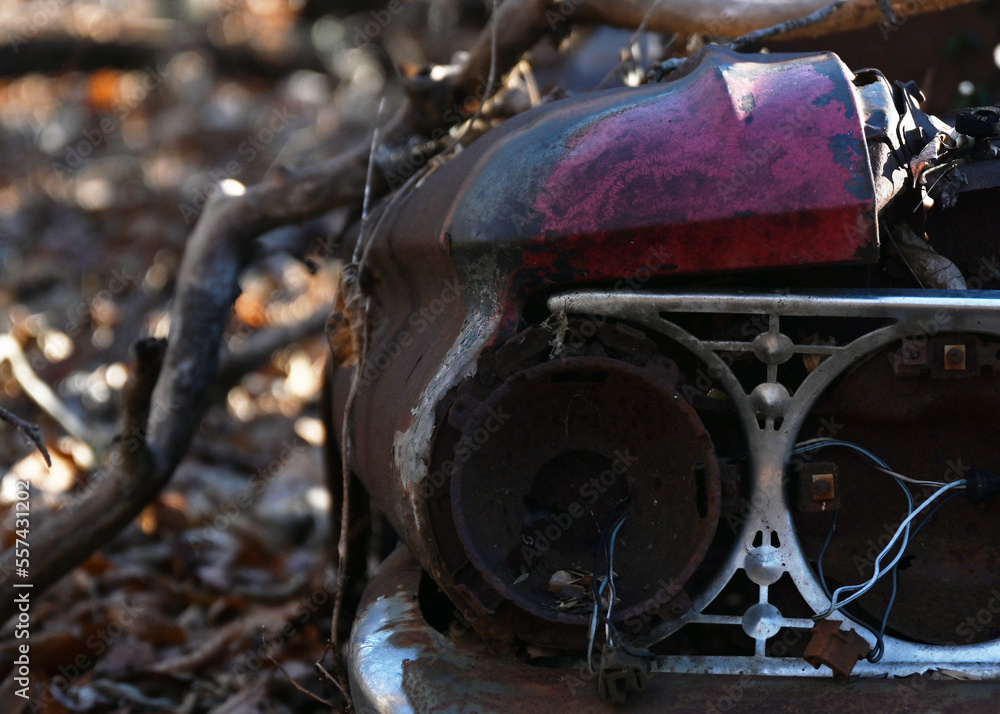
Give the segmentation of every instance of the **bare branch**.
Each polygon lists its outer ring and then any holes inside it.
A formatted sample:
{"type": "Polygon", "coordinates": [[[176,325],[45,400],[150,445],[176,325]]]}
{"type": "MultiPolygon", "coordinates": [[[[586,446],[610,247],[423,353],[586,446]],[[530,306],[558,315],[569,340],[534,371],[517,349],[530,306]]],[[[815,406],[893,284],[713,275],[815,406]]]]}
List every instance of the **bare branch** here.
{"type": "Polygon", "coordinates": [[[835,0],[837,1],[803,17],[779,23],[775,25],[750,32],[724,45],[727,49],[740,50],[774,36],[790,33],[798,29],[809,27],[820,23],[845,5],[846,0],[835,0]]]}
{"type": "MultiPolygon", "coordinates": [[[[779,25],[805,17],[829,5],[829,0],[760,0],[753,2],[740,2],[735,0],[582,0],[507,0],[500,7],[493,21],[498,25],[498,66],[505,73],[523,54],[545,36],[563,33],[573,24],[590,25],[606,25],[631,30],[643,25],[649,32],[735,38],[760,29],[779,25]]],[[[883,21],[894,22],[891,7],[905,9],[910,14],[935,11],[969,3],[974,0],[925,0],[919,3],[882,0],[848,0],[842,9],[821,21],[791,30],[782,37],[816,37],[831,33],[863,28],[883,21]]],[[[491,53],[489,30],[480,34],[460,75],[456,87],[459,97],[473,97],[482,91],[489,68],[491,53]]]]}
{"type": "Polygon", "coordinates": [[[52,465],[51,458],[41,437],[39,427],[24,420],[7,410],[0,407],[0,419],[13,425],[15,429],[19,430],[42,454],[48,466],[52,465]]]}
{"type": "MultiPolygon", "coordinates": [[[[829,4],[829,0],[759,0],[755,2],[738,2],[734,0],[667,0],[651,8],[655,0],[621,0],[611,3],[593,0],[572,3],[579,9],[570,17],[572,21],[596,24],[605,24],[632,29],[639,25],[646,13],[651,13],[646,27],[651,32],[701,34],[717,37],[737,37],[762,28],[776,25],[809,15],[829,4]]],[[[930,12],[969,3],[973,0],[926,0],[916,3],[899,0],[847,0],[844,9],[822,22],[790,32],[788,37],[816,37],[835,32],[859,29],[876,24],[884,18],[893,21],[888,12],[894,7],[912,14],[930,12]]]]}
{"type": "Polygon", "coordinates": [[[213,382],[213,394],[217,395],[230,389],[245,375],[263,366],[276,351],[290,344],[322,334],[333,308],[333,305],[325,305],[301,322],[269,328],[255,333],[242,344],[239,349],[223,353],[216,376],[213,382]]]}
{"type": "Polygon", "coordinates": [[[275,660],[269,655],[265,658],[272,663],[285,677],[288,682],[297,690],[317,702],[333,709],[334,705],[330,702],[304,688],[294,680],[284,667],[275,660]]]}
{"type": "MultiPolygon", "coordinates": [[[[85,559],[96,549],[112,538],[139,513],[164,485],[169,474],[158,470],[147,449],[144,440],[149,412],[149,394],[158,373],[163,344],[155,339],[137,344],[136,355],[138,365],[127,388],[124,412],[124,433],[112,447],[103,477],[89,498],[82,499],[75,506],[56,513],[32,532],[32,554],[31,582],[36,591],[43,590],[85,559]]],[[[0,620],[5,620],[14,614],[14,549],[10,548],[0,556],[0,591],[4,600],[0,605],[0,620]]]]}
{"type": "Polygon", "coordinates": [[[35,374],[16,339],[9,335],[0,335],[0,363],[9,362],[14,378],[28,396],[69,434],[86,443],[93,448],[95,437],[79,417],[68,409],[50,388],[35,374]]]}

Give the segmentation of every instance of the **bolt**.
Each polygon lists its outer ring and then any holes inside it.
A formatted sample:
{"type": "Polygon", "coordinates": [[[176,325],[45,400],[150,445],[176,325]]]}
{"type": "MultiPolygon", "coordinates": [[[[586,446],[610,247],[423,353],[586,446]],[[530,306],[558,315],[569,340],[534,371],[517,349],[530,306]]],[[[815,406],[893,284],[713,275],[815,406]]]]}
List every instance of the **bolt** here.
{"type": "Polygon", "coordinates": [[[833,499],[833,489],[834,487],[832,474],[818,474],[813,476],[813,480],[811,486],[811,492],[814,501],[824,501],[833,499]]]}
{"type": "Polygon", "coordinates": [[[829,493],[830,487],[829,483],[825,481],[818,481],[813,484],[813,493],[814,497],[824,497],[829,493]]]}
{"type": "Polygon", "coordinates": [[[964,361],[965,357],[964,349],[960,347],[953,347],[946,352],[946,361],[950,364],[955,365],[959,365],[964,361]]]}

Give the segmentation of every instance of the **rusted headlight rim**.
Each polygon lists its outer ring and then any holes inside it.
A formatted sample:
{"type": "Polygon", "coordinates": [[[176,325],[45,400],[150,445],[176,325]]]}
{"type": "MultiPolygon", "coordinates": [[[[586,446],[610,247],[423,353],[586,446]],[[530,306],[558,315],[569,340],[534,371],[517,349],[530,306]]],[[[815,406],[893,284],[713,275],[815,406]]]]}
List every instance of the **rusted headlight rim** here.
{"type": "MultiPolygon", "coordinates": [[[[515,390],[526,386],[522,382],[537,383],[561,374],[584,373],[612,373],[648,386],[652,394],[669,406],[688,432],[688,444],[697,444],[696,449],[703,457],[704,499],[705,511],[697,523],[685,548],[689,555],[681,567],[670,572],[651,571],[647,579],[649,596],[630,603],[622,602],[612,618],[620,622],[637,610],[656,609],[652,603],[663,604],[664,594],[652,592],[652,583],[668,582],[678,590],[688,581],[702,563],[715,535],[721,511],[721,488],[719,467],[710,436],[696,413],[672,386],[673,379],[653,369],[640,367],[618,359],[586,356],[549,361],[514,374],[478,406],[465,425],[464,437],[469,439],[489,415],[514,395],[515,390]]],[[[476,545],[482,538],[484,513],[478,509],[470,514],[467,508],[453,507],[455,525],[469,559],[486,582],[505,597],[526,611],[551,621],[579,625],[589,622],[589,615],[560,612],[542,607],[525,593],[525,589],[498,575],[476,545]]],[[[468,474],[470,461],[457,465],[451,480],[451,498],[453,505],[463,502],[463,486],[468,474]]],[[[654,548],[663,548],[663,543],[646,542],[654,548]]]]}

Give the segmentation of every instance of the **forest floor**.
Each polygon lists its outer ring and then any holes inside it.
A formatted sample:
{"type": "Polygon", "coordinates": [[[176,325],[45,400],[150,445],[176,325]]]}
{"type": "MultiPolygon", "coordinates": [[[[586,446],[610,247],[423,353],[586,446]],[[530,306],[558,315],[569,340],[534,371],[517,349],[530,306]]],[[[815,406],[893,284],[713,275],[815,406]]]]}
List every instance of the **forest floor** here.
{"type": "MultiPolygon", "coordinates": [[[[5,2],[0,14],[0,194],[0,406],[40,427],[52,466],[9,425],[0,426],[0,540],[4,549],[16,543],[17,482],[30,484],[30,529],[101,481],[103,451],[115,434],[118,403],[130,369],[129,347],[140,337],[167,335],[169,302],[184,243],[212,186],[225,178],[252,185],[274,167],[312,163],[366,137],[383,92],[393,93],[392,63],[441,61],[473,33],[440,19],[449,40],[427,38],[421,2],[376,33],[394,48],[391,58],[351,30],[364,27],[368,13],[350,14],[366,3],[326,3],[319,19],[302,17],[288,2],[192,2],[185,17],[164,17],[159,3],[53,2],[5,2]],[[15,366],[20,363],[51,389],[60,420],[35,403],[15,366]]],[[[341,705],[342,699],[313,663],[329,665],[330,614],[336,579],[330,556],[329,502],[322,467],[323,424],[317,410],[328,350],[321,328],[336,292],[336,261],[321,249],[344,221],[337,215],[308,226],[321,247],[310,268],[278,252],[245,276],[226,342],[234,351],[260,331],[308,323],[305,334],[217,393],[187,456],[165,491],[117,539],[31,603],[31,703],[18,696],[14,666],[20,642],[14,620],[0,630],[0,708],[5,712],[305,712],[330,709],[302,690],[341,705]]]]}

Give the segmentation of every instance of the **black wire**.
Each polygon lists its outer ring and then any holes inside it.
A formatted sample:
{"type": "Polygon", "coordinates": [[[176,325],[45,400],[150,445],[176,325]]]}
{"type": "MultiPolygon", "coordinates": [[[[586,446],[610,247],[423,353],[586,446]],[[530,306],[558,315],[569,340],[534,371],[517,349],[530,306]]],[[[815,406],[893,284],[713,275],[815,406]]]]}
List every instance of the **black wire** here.
{"type": "MultiPolygon", "coordinates": [[[[870,632],[876,641],[865,658],[874,663],[881,659],[884,649],[884,627],[888,619],[888,613],[895,598],[896,567],[893,567],[893,594],[886,612],[882,629],[878,631],[861,622],[859,618],[853,618],[862,626],[870,632]]],[[[817,572],[820,583],[826,597],[832,600],[832,595],[825,578],[823,563],[823,559],[835,532],[839,514],[839,510],[834,512],[834,514],[829,531],[817,559],[817,572]]]]}
{"type": "MultiPolygon", "coordinates": [[[[873,635],[876,641],[866,656],[867,660],[874,663],[880,660],[884,653],[884,634],[888,618],[888,614],[895,599],[896,591],[898,560],[891,569],[893,580],[893,592],[879,631],[861,622],[860,618],[851,616],[873,635]]],[[[832,595],[826,583],[822,562],[834,534],[836,527],[839,511],[835,511],[831,527],[817,560],[817,571],[825,595],[832,601],[832,595]]],[[[864,448],[848,442],[841,443],[817,444],[812,445],[817,450],[822,448],[840,446],[850,448],[876,467],[887,468],[885,464],[864,448]]],[[[911,514],[913,510],[913,497],[907,486],[902,480],[893,478],[904,492],[911,514]]],[[[905,549],[915,533],[911,528],[906,539],[899,547],[905,549]]]]}
{"type": "Polygon", "coordinates": [[[928,512],[926,516],[919,525],[917,525],[911,533],[910,540],[912,540],[915,536],[933,517],[943,506],[955,498],[963,494],[965,492],[961,490],[955,490],[953,493],[944,498],[928,512]]]}
{"type": "Polygon", "coordinates": [[[894,604],[897,595],[898,587],[898,565],[892,569],[892,585],[890,597],[886,606],[885,611],[878,630],[875,634],[876,636],[876,644],[866,656],[866,660],[873,664],[879,662],[882,658],[884,654],[884,637],[890,613],[894,604]]]}

